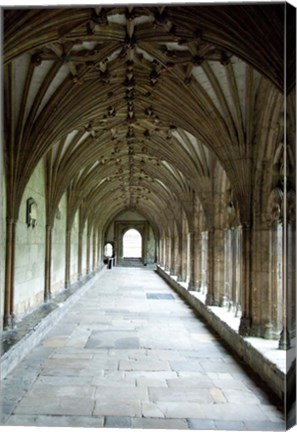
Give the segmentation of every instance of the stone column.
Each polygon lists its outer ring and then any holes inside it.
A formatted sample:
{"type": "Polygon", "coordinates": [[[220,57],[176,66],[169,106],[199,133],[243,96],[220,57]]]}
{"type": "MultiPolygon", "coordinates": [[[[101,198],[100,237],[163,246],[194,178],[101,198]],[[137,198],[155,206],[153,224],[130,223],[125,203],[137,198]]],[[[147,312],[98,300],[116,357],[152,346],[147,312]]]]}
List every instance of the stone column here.
{"type": "Polygon", "coordinates": [[[208,269],[207,265],[208,263],[208,233],[209,232],[205,231],[201,233],[201,282],[202,292],[205,293],[207,289],[208,269]]]}
{"type": "Polygon", "coordinates": [[[288,227],[288,231],[287,262],[287,279],[288,307],[289,329],[292,338],[296,338],[296,284],[295,286],[296,280],[296,234],[295,221],[289,223],[288,227]]]}
{"type": "Polygon", "coordinates": [[[232,296],[232,267],[231,234],[231,229],[225,229],[225,239],[224,244],[225,250],[224,255],[225,253],[224,270],[224,292],[226,305],[231,306],[232,296]]]}
{"type": "Polygon", "coordinates": [[[14,319],[15,321],[14,312],[14,279],[15,257],[15,244],[16,224],[16,220],[7,217],[6,226],[6,247],[5,270],[5,290],[4,313],[4,321],[3,326],[4,330],[8,330],[14,327],[14,319]]]}
{"type": "Polygon", "coordinates": [[[71,255],[71,229],[67,229],[66,234],[66,247],[65,266],[65,289],[69,288],[71,283],[70,279],[70,275],[71,255]]]}
{"type": "Polygon", "coordinates": [[[181,253],[180,251],[181,257],[181,281],[186,282],[187,276],[187,234],[184,232],[183,232],[181,244],[182,244],[181,249],[181,253]]]}
{"type": "Polygon", "coordinates": [[[176,244],[175,246],[176,241],[176,237],[172,237],[171,240],[171,254],[170,269],[170,273],[171,275],[175,275],[176,273],[176,254],[175,250],[176,244]]]}
{"type": "Polygon", "coordinates": [[[44,301],[46,302],[50,300],[51,296],[51,272],[52,250],[52,227],[48,225],[46,226],[45,245],[45,261],[44,282],[44,301]]]}
{"type": "Polygon", "coordinates": [[[249,335],[269,339],[277,338],[279,334],[278,325],[279,327],[279,307],[282,303],[281,294],[281,283],[282,279],[281,272],[281,266],[279,266],[278,250],[281,246],[277,222],[270,225],[262,223],[257,226],[253,229],[253,259],[251,273],[252,295],[251,302],[251,312],[250,316],[251,320],[249,335]]]}
{"type": "Polygon", "coordinates": [[[198,290],[199,288],[199,277],[200,269],[199,260],[200,256],[199,251],[199,235],[196,231],[192,231],[190,234],[190,271],[189,290],[198,290]]]}
{"type": "Polygon", "coordinates": [[[171,239],[168,235],[166,238],[165,249],[165,269],[166,271],[170,271],[171,255],[170,257],[171,247],[171,239]]]}
{"type": "Polygon", "coordinates": [[[159,240],[159,244],[158,257],[159,265],[162,267],[164,267],[164,263],[163,261],[164,257],[163,253],[164,241],[162,237],[159,240]]]}
{"type": "Polygon", "coordinates": [[[177,276],[178,280],[180,280],[181,270],[181,265],[180,246],[180,239],[179,235],[176,235],[175,240],[175,275],[177,276]]]}
{"type": "Polygon", "coordinates": [[[239,334],[243,336],[247,336],[250,334],[251,322],[251,246],[252,242],[251,237],[251,227],[245,223],[242,227],[242,245],[241,254],[242,258],[241,267],[241,275],[242,297],[241,305],[242,309],[242,314],[240,322],[239,330],[239,334]]]}
{"type": "Polygon", "coordinates": [[[213,253],[214,261],[213,266],[214,276],[213,280],[214,288],[213,295],[214,293],[214,304],[222,306],[224,303],[224,264],[225,260],[224,251],[224,229],[215,229],[214,232],[214,255],[213,253]]]}
{"type": "Polygon", "coordinates": [[[92,271],[94,272],[96,268],[96,244],[97,240],[96,231],[94,228],[93,233],[93,248],[92,265],[92,271]]]}
{"type": "Polygon", "coordinates": [[[288,254],[287,256],[288,248],[288,226],[286,220],[282,222],[282,239],[283,243],[282,248],[283,253],[282,256],[282,267],[283,271],[282,284],[282,300],[283,305],[282,310],[282,330],[280,335],[279,344],[279,349],[286,350],[291,349],[291,340],[289,328],[289,308],[290,306],[288,300],[288,281],[287,264],[288,254]]]}
{"type": "Polygon", "coordinates": [[[177,257],[177,271],[178,281],[183,281],[183,243],[182,234],[179,234],[178,238],[177,257]]]}
{"type": "Polygon", "coordinates": [[[214,228],[212,228],[208,230],[208,235],[207,256],[207,289],[206,302],[205,300],[206,305],[213,306],[215,302],[214,293],[214,232],[214,228]]]}
{"type": "Polygon", "coordinates": [[[267,322],[264,329],[263,337],[269,339],[278,339],[279,335],[282,316],[281,310],[282,300],[282,292],[281,288],[282,274],[282,266],[279,254],[279,248],[282,248],[282,240],[279,236],[279,229],[278,224],[274,224],[274,226],[268,228],[269,236],[269,255],[268,259],[269,265],[268,271],[269,277],[268,292],[268,296],[264,299],[267,304],[268,313],[267,322]]]}
{"type": "Polygon", "coordinates": [[[82,258],[83,240],[83,231],[80,230],[78,236],[78,280],[81,280],[82,278],[82,258]]]}
{"type": "Polygon", "coordinates": [[[86,274],[89,274],[90,272],[90,261],[91,243],[91,227],[89,222],[88,221],[87,232],[87,245],[86,262],[86,274]]]}
{"type": "Polygon", "coordinates": [[[202,281],[202,243],[201,232],[196,232],[195,235],[195,252],[194,273],[194,283],[197,291],[201,291],[202,281]]]}
{"type": "MultiPolygon", "coordinates": [[[[99,229],[97,232],[97,239],[96,256],[96,267],[99,269],[101,262],[101,234],[99,229]]],[[[113,246],[113,251],[115,254],[115,250],[113,246]]]]}

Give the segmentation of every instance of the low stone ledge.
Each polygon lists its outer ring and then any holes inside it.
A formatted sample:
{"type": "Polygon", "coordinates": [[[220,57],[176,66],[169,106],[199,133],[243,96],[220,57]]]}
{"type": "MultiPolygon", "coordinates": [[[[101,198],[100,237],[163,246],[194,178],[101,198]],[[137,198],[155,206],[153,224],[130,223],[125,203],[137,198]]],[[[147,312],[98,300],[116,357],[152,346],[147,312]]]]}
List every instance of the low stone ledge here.
{"type": "Polygon", "coordinates": [[[213,311],[196,297],[192,295],[189,291],[176,280],[176,278],[172,278],[169,273],[165,271],[159,266],[157,268],[157,273],[192,307],[227,344],[232,350],[236,352],[243,361],[248,364],[257,375],[272,389],[274,393],[280,400],[284,401],[285,397],[285,387],[286,377],[285,373],[278,368],[277,365],[269,360],[241,335],[218,317],[213,311]]]}
{"type": "Polygon", "coordinates": [[[102,273],[107,268],[103,267],[97,271],[81,286],[72,294],[68,296],[61,302],[59,302],[59,296],[54,299],[53,303],[56,303],[46,316],[43,318],[26,333],[20,340],[15,343],[5,352],[1,355],[0,362],[0,376],[3,380],[19,363],[46,335],[53,327],[64,315],[70,308],[86,291],[92,287],[97,280],[101,277],[102,273]]]}

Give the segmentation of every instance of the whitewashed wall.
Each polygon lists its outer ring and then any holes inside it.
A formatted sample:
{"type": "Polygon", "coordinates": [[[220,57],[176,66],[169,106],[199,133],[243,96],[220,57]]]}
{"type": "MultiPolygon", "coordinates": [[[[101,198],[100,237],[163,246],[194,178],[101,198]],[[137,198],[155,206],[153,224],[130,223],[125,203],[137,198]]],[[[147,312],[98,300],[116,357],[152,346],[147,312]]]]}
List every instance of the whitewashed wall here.
{"type": "Polygon", "coordinates": [[[36,168],[27,185],[22,199],[16,231],[15,283],[14,309],[17,319],[37,306],[43,302],[44,282],[45,233],[45,207],[44,184],[44,169],[42,161],[36,168]],[[28,227],[26,221],[26,201],[31,197],[37,202],[37,223],[36,228],[28,227]]]}
{"type": "Polygon", "coordinates": [[[74,220],[71,233],[71,251],[70,272],[70,278],[71,282],[73,282],[77,281],[78,277],[78,243],[79,221],[78,212],[77,210],[74,220]]]}
{"type": "Polygon", "coordinates": [[[6,203],[5,184],[3,164],[2,156],[0,154],[0,307],[1,319],[0,330],[2,330],[3,326],[4,302],[4,291],[5,269],[5,252],[6,230],[6,203]]]}
{"type": "Polygon", "coordinates": [[[87,248],[87,224],[85,224],[84,231],[83,230],[82,247],[82,275],[84,276],[86,273],[86,266],[87,248]]]}
{"type": "Polygon", "coordinates": [[[64,194],[59,204],[59,213],[60,217],[59,219],[55,218],[53,230],[52,235],[52,262],[51,285],[51,289],[52,293],[54,293],[63,289],[64,289],[65,273],[65,264],[66,222],[66,194],[64,194]]]}

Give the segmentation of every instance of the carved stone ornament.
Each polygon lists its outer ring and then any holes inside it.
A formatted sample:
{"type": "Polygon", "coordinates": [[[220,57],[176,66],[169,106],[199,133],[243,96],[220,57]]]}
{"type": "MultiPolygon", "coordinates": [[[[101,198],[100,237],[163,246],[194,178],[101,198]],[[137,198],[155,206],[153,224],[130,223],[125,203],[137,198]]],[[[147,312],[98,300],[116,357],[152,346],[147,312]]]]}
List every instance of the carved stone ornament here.
{"type": "Polygon", "coordinates": [[[268,223],[272,224],[277,221],[281,219],[282,213],[283,192],[279,187],[275,187],[271,192],[268,199],[267,212],[268,215],[267,218],[268,223]]]}
{"type": "Polygon", "coordinates": [[[287,196],[287,216],[289,221],[291,222],[295,222],[296,220],[296,195],[295,191],[291,189],[288,193],[287,196]]]}
{"type": "Polygon", "coordinates": [[[32,227],[33,228],[36,226],[37,222],[37,205],[36,201],[32,198],[31,197],[27,199],[26,214],[26,222],[28,227],[32,227]]]}
{"type": "Polygon", "coordinates": [[[235,224],[237,217],[238,214],[235,202],[230,194],[229,198],[228,198],[226,203],[227,219],[229,225],[231,226],[235,224]]]}

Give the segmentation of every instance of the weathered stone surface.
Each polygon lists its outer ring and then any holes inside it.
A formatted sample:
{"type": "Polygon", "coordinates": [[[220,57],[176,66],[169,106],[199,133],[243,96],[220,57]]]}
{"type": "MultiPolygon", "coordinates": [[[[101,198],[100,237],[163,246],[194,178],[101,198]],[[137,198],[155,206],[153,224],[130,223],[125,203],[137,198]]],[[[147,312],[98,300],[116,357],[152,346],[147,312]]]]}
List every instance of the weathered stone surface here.
{"type": "Polygon", "coordinates": [[[131,371],[166,371],[166,370],[170,371],[171,369],[168,362],[167,361],[155,360],[147,360],[143,359],[145,360],[121,360],[119,364],[119,368],[120,370],[131,371]]]}
{"type": "MultiPolygon", "coordinates": [[[[182,302],[178,302],[178,308],[164,318],[159,310],[151,310],[149,319],[142,320],[138,328],[128,330],[108,328],[116,313],[119,322],[139,315],[128,304],[132,282],[121,290],[121,296],[126,298],[126,309],[120,310],[124,303],[114,298],[114,310],[110,304],[109,286],[113,288],[122,279],[123,269],[115,270],[73,304],[69,312],[38,346],[3,381],[2,410],[2,423],[18,425],[23,421],[24,425],[106,427],[130,427],[182,429],[193,429],[195,425],[218,428],[221,421],[232,430],[235,424],[246,429],[245,422],[260,421],[265,427],[270,423],[278,428],[283,419],[282,414],[271,403],[264,391],[242,368],[236,368],[230,358],[230,354],[223,349],[213,335],[195,340],[195,347],[185,350],[146,347],[132,348],[128,346],[108,348],[89,348],[80,342],[86,341],[86,335],[99,334],[100,325],[96,322],[97,309],[93,306],[101,303],[101,299],[108,301],[110,311],[99,319],[106,326],[102,332],[107,343],[109,333],[114,342],[119,333],[139,336],[139,328],[144,328],[147,336],[152,325],[152,337],[163,339],[162,329],[177,328],[192,345],[195,322],[200,334],[207,334],[207,329],[182,302]],[[46,345],[46,341],[59,341],[64,323],[67,327],[72,323],[71,343],[52,347],[46,345]],[[79,313],[85,306],[89,313],[83,316],[79,313]],[[210,346],[209,357],[205,356],[206,346],[210,346]],[[192,329],[186,329],[190,321],[192,329]],[[83,320],[88,315],[87,323],[83,320]]],[[[143,292],[147,292],[149,285],[164,291],[169,290],[166,284],[153,273],[146,272],[149,276],[148,281],[142,280],[143,292]]],[[[151,301],[142,296],[139,303],[151,301]]],[[[142,288],[137,279],[137,290],[142,288]]],[[[138,270],[137,276],[144,271],[138,270]]]]}
{"type": "Polygon", "coordinates": [[[81,416],[73,415],[75,416],[53,415],[33,415],[15,414],[10,417],[6,424],[8,426],[23,426],[44,427],[44,425],[57,428],[64,427],[69,427],[73,428],[77,427],[86,428],[86,427],[93,428],[99,428],[103,427],[104,421],[104,417],[88,416],[81,416]]]}
{"type": "Polygon", "coordinates": [[[105,427],[110,428],[131,428],[132,420],[132,418],[130,417],[122,417],[116,416],[118,417],[112,416],[106,416],[105,418],[104,425],[105,427]]]}
{"type": "Polygon", "coordinates": [[[95,400],[91,399],[76,397],[64,397],[66,398],[58,397],[60,398],[44,396],[41,398],[33,393],[33,395],[25,397],[18,405],[14,411],[15,414],[26,414],[31,413],[31,414],[54,415],[79,416],[91,416],[93,412],[95,400]]]}
{"type": "Polygon", "coordinates": [[[118,401],[114,400],[113,402],[104,402],[104,400],[96,400],[95,407],[92,415],[101,416],[116,416],[123,417],[121,416],[136,417],[141,417],[141,405],[140,401],[118,401]]]}
{"type": "Polygon", "coordinates": [[[171,402],[188,402],[211,403],[212,399],[208,389],[200,389],[197,392],[197,388],[189,387],[183,387],[179,388],[173,387],[175,388],[149,388],[149,399],[154,402],[162,402],[166,401],[171,402]]]}
{"type": "Polygon", "coordinates": [[[153,418],[136,418],[132,420],[133,427],[139,429],[169,429],[184,430],[188,429],[188,425],[185,419],[167,419],[157,418],[159,419],[153,418]]]}

